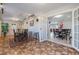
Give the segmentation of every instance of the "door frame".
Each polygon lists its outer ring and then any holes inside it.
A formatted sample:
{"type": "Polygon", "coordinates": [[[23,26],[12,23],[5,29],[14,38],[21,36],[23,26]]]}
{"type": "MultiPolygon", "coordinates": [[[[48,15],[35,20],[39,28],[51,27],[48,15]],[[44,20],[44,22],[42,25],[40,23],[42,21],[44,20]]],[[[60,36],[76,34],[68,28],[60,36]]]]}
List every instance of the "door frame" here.
{"type": "Polygon", "coordinates": [[[76,9],[77,11],[79,7],[77,7],[73,9],[72,12],[72,47],[78,51],[79,51],[79,49],[78,48],[74,46],[74,39],[75,41],[74,36],[74,32],[75,34],[74,29],[74,12],[76,9]]]}

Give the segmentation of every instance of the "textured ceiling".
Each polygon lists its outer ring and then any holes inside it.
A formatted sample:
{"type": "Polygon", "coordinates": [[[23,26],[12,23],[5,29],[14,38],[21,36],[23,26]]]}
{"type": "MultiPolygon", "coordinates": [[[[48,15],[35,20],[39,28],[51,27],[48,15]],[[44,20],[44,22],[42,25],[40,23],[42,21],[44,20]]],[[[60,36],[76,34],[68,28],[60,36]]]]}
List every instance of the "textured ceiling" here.
{"type": "Polygon", "coordinates": [[[17,17],[18,18],[23,19],[29,15],[29,14],[42,15],[43,15],[51,11],[54,11],[60,9],[66,8],[66,9],[75,7],[79,6],[79,4],[75,3],[42,3],[44,4],[40,3],[25,3],[27,4],[23,3],[5,3],[4,6],[4,11],[5,9],[4,16],[3,16],[5,21],[6,20],[8,19],[9,21],[9,18],[13,17],[17,17]]]}

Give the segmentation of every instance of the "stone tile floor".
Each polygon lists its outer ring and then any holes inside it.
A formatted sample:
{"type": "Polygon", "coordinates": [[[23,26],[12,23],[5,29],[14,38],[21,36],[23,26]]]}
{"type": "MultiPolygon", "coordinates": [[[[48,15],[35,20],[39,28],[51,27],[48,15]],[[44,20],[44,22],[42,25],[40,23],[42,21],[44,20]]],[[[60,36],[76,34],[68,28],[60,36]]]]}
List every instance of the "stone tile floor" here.
{"type": "Polygon", "coordinates": [[[61,45],[51,42],[47,41],[43,42],[39,42],[36,40],[31,40],[31,41],[20,43],[15,47],[11,48],[6,48],[8,47],[2,48],[0,48],[0,54],[3,55],[79,55],[79,52],[78,52],[75,50],[71,48],[61,45]]]}

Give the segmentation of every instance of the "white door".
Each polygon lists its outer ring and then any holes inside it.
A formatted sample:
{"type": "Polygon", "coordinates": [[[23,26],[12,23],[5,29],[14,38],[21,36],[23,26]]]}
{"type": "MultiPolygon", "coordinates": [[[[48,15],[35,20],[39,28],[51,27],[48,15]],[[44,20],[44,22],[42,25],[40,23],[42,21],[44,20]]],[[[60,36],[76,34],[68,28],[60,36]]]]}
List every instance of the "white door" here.
{"type": "Polygon", "coordinates": [[[77,8],[73,10],[72,17],[73,21],[72,19],[73,24],[72,22],[73,26],[73,28],[72,26],[73,30],[73,40],[72,41],[73,47],[77,49],[78,51],[79,49],[79,8],[77,8]]]}

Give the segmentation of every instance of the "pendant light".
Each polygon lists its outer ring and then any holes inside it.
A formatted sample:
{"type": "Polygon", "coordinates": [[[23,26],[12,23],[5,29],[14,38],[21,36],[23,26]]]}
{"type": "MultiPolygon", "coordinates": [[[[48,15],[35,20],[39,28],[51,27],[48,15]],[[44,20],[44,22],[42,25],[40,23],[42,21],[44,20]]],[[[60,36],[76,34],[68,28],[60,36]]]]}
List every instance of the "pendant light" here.
{"type": "Polygon", "coordinates": [[[3,3],[0,3],[1,13],[4,14],[4,12],[3,3]]]}

